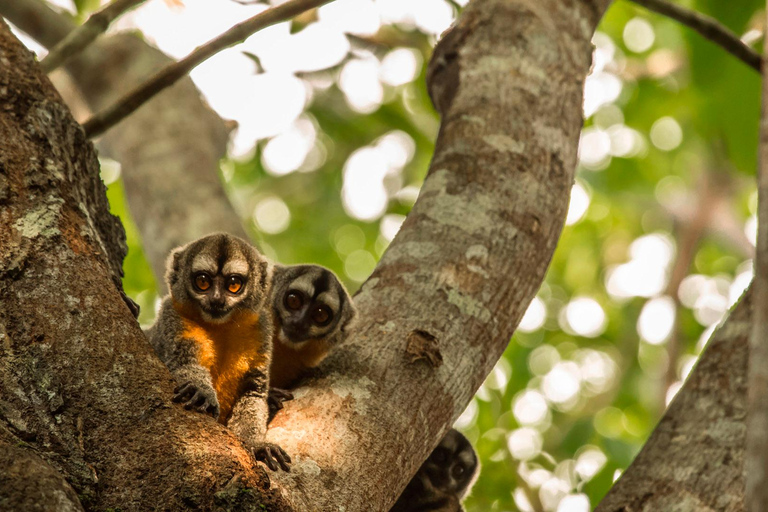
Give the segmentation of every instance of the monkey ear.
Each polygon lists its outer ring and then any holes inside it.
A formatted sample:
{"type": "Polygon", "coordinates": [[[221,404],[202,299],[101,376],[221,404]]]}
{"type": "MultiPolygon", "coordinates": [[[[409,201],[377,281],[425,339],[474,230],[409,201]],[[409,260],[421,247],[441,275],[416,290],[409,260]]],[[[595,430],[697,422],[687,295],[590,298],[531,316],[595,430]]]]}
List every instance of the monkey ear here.
{"type": "Polygon", "coordinates": [[[166,274],[165,276],[168,287],[171,288],[176,283],[181,264],[181,255],[185,248],[185,245],[172,250],[166,261],[166,274]]]}
{"type": "Polygon", "coordinates": [[[345,336],[356,326],[358,317],[356,309],[351,299],[352,298],[348,298],[348,305],[345,316],[342,320],[341,329],[345,336]]]}

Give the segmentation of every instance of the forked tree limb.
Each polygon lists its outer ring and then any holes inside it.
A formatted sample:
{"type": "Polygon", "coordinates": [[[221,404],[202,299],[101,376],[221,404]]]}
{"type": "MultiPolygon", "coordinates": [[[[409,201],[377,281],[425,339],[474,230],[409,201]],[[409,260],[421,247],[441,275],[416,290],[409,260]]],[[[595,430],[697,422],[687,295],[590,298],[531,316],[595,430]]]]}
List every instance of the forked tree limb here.
{"type": "MultiPolygon", "coordinates": [[[[754,305],[750,343],[748,373],[748,393],[747,446],[745,465],[747,510],[751,512],[760,512],[768,509],[768,82],[764,73],[763,78],[758,167],[757,172],[758,206],[758,220],[754,280],[754,305]]],[[[764,38],[764,55],[768,54],[768,38],[764,38]]]]}
{"type": "Polygon", "coordinates": [[[259,30],[290,19],[306,11],[322,5],[332,0],[289,0],[283,3],[268,9],[236,25],[207,43],[199,47],[182,59],[165,67],[151,78],[123,97],[114,104],[99,112],[83,124],[87,137],[92,138],[98,136],[143,105],[146,101],[166,88],[171,86],[197,66],[220,51],[243,41],[259,30]]]}
{"type": "Polygon", "coordinates": [[[665,0],[629,0],[657,13],[675,20],[697,32],[702,36],[716,44],[752,68],[759,72],[761,68],[761,56],[747,45],[735,34],[715,19],[711,17],[683,7],[676,5],[665,0]]]}
{"type": "Polygon", "coordinates": [[[144,0],[115,0],[93,14],[80,26],[71,32],[51,50],[43,59],[40,64],[47,74],[57,68],[89,45],[99,36],[105,32],[113,21],[127,11],[146,1],[144,0]]]}
{"type": "MultiPolygon", "coordinates": [[[[52,403],[60,421],[32,421],[24,430],[63,438],[55,453],[36,441],[34,448],[49,458],[82,461],[63,472],[84,471],[75,491],[88,488],[91,466],[100,480],[94,507],[160,508],[225,506],[233,510],[247,509],[241,502],[220,504],[216,500],[272,499],[268,508],[303,510],[385,510],[454,418],[458,416],[506,346],[514,328],[540,284],[564,222],[582,119],[582,87],[589,65],[591,35],[608,2],[579,1],[566,5],[556,0],[534,4],[504,0],[477,0],[468,6],[452,36],[445,38],[430,69],[431,91],[444,117],[437,152],[419,201],[358,298],[362,322],[347,346],[341,348],[313,383],[297,391],[297,399],[278,415],[269,435],[290,449],[295,461],[292,473],[272,475],[273,493],[263,490],[258,470],[229,433],[205,418],[170,405],[169,376],[148,348],[124,307],[113,297],[96,293],[107,289],[80,243],[72,265],[62,267],[60,239],[53,234],[34,238],[40,249],[26,255],[34,274],[19,280],[0,274],[0,291],[17,302],[3,313],[21,320],[4,325],[18,357],[34,358],[35,364],[12,365],[0,351],[0,366],[22,372],[3,374],[2,396],[23,384],[22,392],[9,395],[15,408],[33,410],[44,420],[52,414],[45,402],[36,407],[24,398],[36,387],[26,381],[29,369],[44,368],[46,382],[56,382],[53,397],[66,396],[65,408],[52,403]],[[435,368],[406,357],[405,341],[418,330],[435,334],[444,363],[435,368]],[[55,355],[21,341],[35,338],[40,328],[56,347],[55,355]],[[80,315],[69,323],[60,321],[74,310],[80,315]],[[80,299],[57,302],[59,296],[80,299]],[[72,286],[89,287],[77,293],[72,286]]],[[[36,74],[30,60],[17,77],[36,74]]],[[[30,202],[18,203],[13,211],[22,217],[30,202]]],[[[74,152],[61,161],[78,162],[74,152]]],[[[72,231],[76,243],[83,229],[72,231]]],[[[7,133],[20,131],[15,124],[7,133]]]]}

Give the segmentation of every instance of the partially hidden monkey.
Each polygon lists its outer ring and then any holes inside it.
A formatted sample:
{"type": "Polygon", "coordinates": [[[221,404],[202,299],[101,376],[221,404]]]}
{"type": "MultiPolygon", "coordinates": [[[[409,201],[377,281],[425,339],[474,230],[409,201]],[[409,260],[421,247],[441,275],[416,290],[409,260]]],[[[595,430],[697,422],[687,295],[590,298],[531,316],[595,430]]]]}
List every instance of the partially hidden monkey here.
{"type": "Polygon", "coordinates": [[[274,325],[272,365],[270,369],[270,407],[273,411],[282,408],[282,401],[291,399],[292,395],[286,390],[311,368],[318,366],[331,350],[346,339],[356,315],[356,309],[347,291],[333,272],[319,265],[305,264],[290,266],[276,265],[273,273],[271,302],[274,325]]]}
{"type": "Polygon", "coordinates": [[[174,398],[174,402],[183,402],[185,408],[209,414],[235,432],[257,459],[263,461],[272,470],[289,470],[290,457],[278,446],[264,441],[268,417],[269,371],[272,353],[272,315],[269,302],[271,277],[271,264],[247,242],[231,235],[219,233],[204,237],[174,250],[168,258],[166,279],[170,294],[163,299],[157,320],[146,334],[159,357],[169,368],[178,383],[174,398]]]}
{"type": "Polygon", "coordinates": [[[406,487],[390,512],[464,512],[461,502],[471,489],[479,473],[479,462],[476,452],[465,436],[455,429],[451,429],[432,452],[406,487]]]}

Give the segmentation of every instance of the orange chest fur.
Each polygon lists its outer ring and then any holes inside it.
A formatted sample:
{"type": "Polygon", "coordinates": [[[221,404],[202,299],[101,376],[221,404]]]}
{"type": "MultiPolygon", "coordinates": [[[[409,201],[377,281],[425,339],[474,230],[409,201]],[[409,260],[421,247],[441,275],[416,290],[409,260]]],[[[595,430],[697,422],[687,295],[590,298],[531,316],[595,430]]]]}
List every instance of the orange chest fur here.
{"type": "Polygon", "coordinates": [[[186,318],[183,319],[183,336],[196,344],[198,351],[197,355],[199,363],[209,370],[220,407],[220,419],[225,422],[241,393],[243,378],[250,369],[258,367],[266,368],[268,364],[267,355],[263,349],[263,343],[259,320],[259,314],[254,312],[234,313],[227,322],[220,324],[211,324],[186,318]]]}
{"type": "Polygon", "coordinates": [[[309,340],[298,349],[294,349],[275,339],[273,350],[273,355],[270,370],[270,386],[281,388],[288,387],[302,375],[306,369],[316,367],[323,360],[330,350],[330,346],[322,340],[309,340]]]}

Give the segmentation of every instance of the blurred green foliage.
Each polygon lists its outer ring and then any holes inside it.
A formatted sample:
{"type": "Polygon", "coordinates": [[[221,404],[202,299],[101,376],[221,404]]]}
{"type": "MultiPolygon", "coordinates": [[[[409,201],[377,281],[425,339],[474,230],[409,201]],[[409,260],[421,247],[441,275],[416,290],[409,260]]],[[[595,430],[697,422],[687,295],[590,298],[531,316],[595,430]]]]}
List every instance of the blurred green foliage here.
{"type": "MultiPolygon", "coordinates": [[[[582,147],[582,162],[576,179],[590,201],[582,217],[565,229],[539,297],[546,317],[513,337],[504,357],[457,424],[475,444],[484,470],[466,504],[467,511],[584,510],[584,494],[593,507],[609,489],[618,473],[629,465],[662,414],[669,386],[675,386],[702,350],[706,326],[716,323],[748,278],[751,253],[749,218],[753,215],[760,80],[754,71],[686,28],[626,2],[617,2],[602,21],[595,44],[611,55],[600,69],[620,82],[620,94],[606,102],[606,91],[594,93],[603,105],[586,120],[585,127],[597,135],[591,148],[582,147]],[[679,292],[668,287],[674,266],[683,266],[683,274],[704,276],[685,280],[688,298],[674,305],[678,321],[661,341],[645,342],[637,320],[651,298],[679,292]],[[635,269],[659,267],[664,286],[644,295],[616,296],[607,285],[617,266],[629,262],[635,249],[646,262],[635,269]],[[649,234],[673,247],[669,256],[640,251],[633,242],[649,234]],[[594,299],[605,317],[591,309],[572,311],[587,322],[569,321],[568,308],[578,296],[594,299]],[[698,235],[690,226],[703,217],[703,229],[698,235]],[[664,128],[656,123],[667,116],[676,121],[664,128]],[[628,27],[638,28],[639,40],[634,41],[628,27]],[[517,399],[530,390],[528,406],[517,399]],[[652,43],[647,45],[647,26],[652,27],[652,43]]],[[[353,290],[388,244],[378,219],[358,221],[342,205],[343,166],[352,153],[396,129],[407,134],[415,145],[412,159],[384,182],[390,197],[385,213],[406,215],[415,197],[401,192],[422,182],[433,150],[438,122],[424,88],[424,70],[433,40],[418,31],[384,27],[385,37],[366,41],[368,51],[378,56],[392,49],[392,40],[417,50],[423,57],[421,74],[411,83],[386,88],[384,104],[370,113],[358,113],[347,105],[333,69],[304,76],[315,92],[304,115],[314,123],[323,156],[319,165],[278,176],[268,170],[262,157],[267,140],[258,141],[253,158],[223,162],[222,173],[230,196],[265,253],[284,263],[314,262],[333,268],[353,290]],[[273,234],[262,233],[253,221],[254,208],[266,197],[279,197],[291,212],[288,228],[273,234]],[[326,79],[331,87],[315,86],[326,79]]],[[[143,256],[137,231],[128,217],[119,179],[108,187],[112,210],[124,220],[131,249],[125,263],[125,290],[143,306],[142,322],[151,322],[156,298],[154,280],[143,256]]],[[[717,18],[740,35],[759,29],[761,2],[745,0],[737,8],[727,2],[701,0],[684,3],[717,18]]],[[[650,316],[649,330],[665,323],[650,316]]]]}

